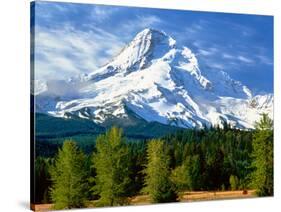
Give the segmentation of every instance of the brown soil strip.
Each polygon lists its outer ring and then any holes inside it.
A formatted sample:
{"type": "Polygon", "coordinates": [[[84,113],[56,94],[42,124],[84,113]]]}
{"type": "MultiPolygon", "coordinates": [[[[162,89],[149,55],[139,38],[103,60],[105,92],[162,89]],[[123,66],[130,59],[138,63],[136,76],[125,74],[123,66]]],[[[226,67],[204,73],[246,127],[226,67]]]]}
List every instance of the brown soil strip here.
{"type": "MultiPolygon", "coordinates": [[[[234,199],[241,198],[249,198],[256,197],[255,192],[255,190],[247,190],[247,194],[243,194],[243,193],[242,189],[238,191],[216,191],[218,192],[205,191],[187,192],[183,192],[180,196],[179,201],[182,202],[191,202],[195,201],[212,200],[234,199]]],[[[145,205],[150,204],[150,200],[148,195],[139,195],[128,199],[131,205],[145,205]]],[[[31,204],[31,209],[35,211],[47,211],[52,209],[53,205],[54,204],[31,204]]],[[[93,207],[94,204],[89,204],[89,207],[93,207]]],[[[89,201],[93,203],[96,201],[89,201]]]]}

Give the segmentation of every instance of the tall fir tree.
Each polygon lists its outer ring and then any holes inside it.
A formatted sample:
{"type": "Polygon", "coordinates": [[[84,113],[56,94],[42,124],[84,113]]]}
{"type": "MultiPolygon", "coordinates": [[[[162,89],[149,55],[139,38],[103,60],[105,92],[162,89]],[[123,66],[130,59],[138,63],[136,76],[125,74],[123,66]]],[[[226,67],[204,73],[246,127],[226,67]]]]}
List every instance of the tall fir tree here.
{"type": "Polygon", "coordinates": [[[233,175],[231,175],[229,179],[229,181],[230,187],[232,191],[237,190],[239,187],[239,180],[237,176],[233,175]]]}
{"type": "Polygon", "coordinates": [[[165,148],[164,142],[160,140],[152,140],[148,143],[147,152],[147,156],[148,162],[144,170],[145,176],[145,186],[143,190],[144,192],[149,194],[152,202],[158,203],[167,202],[171,202],[176,201],[177,197],[176,190],[174,185],[171,180],[171,176],[169,165],[170,159],[165,148]]]}
{"type": "Polygon", "coordinates": [[[34,189],[36,189],[35,193],[36,193],[35,197],[36,199],[36,203],[46,203],[50,202],[49,192],[49,188],[51,184],[49,166],[50,168],[51,161],[52,160],[48,158],[38,157],[35,162],[35,181],[36,185],[39,185],[34,189]]]}
{"type": "Polygon", "coordinates": [[[59,149],[58,154],[55,160],[54,164],[55,165],[51,167],[50,171],[52,183],[53,184],[50,190],[51,198],[54,203],[54,209],[60,209],[79,208],[85,206],[85,202],[87,198],[87,177],[88,179],[87,172],[85,162],[85,156],[82,151],[79,150],[75,142],[71,141],[65,141],[61,149],[59,149]]]}
{"type": "Polygon", "coordinates": [[[187,173],[187,171],[186,164],[181,164],[183,165],[178,166],[174,169],[172,171],[171,175],[171,179],[174,184],[176,188],[176,191],[180,193],[180,192],[188,190],[191,190],[191,181],[190,177],[187,173]]]}
{"type": "Polygon", "coordinates": [[[263,114],[261,119],[256,125],[256,129],[253,136],[253,149],[252,156],[253,160],[252,165],[253,171],[251,176],[252,186],[254,188],[257,190],[257,196],[273,196],[273,121],[265,114],[263,114]]]}
{"type": "Polygon", "coordinates": [[[96,195],[100,196],[97,206],[110,206],[127,204],[127,197],[128,193],[127,190],[130,186],[129,169],[129,157],[128,148],[122,135],[122,130],[118,128],[114,127],[104,134],[99,136],[96,141],[96,152],[93,153],[93,167],[96,172],[95,183],[96,183],[92,189],[96,195]]]}
{"type": "Polygon", "coordinates": [[[190,190],[188,191],[195,190],[199,190],[200,188],[200,182],[201,178],[200,173],[200,159],[199,155],[196,155],[192,156],[187,156],[185,160],[181,165],[177,167],[172,171],[172,175],[171,178],[174,184],[176,185],[177,191],[183,191],[190,190]]]}

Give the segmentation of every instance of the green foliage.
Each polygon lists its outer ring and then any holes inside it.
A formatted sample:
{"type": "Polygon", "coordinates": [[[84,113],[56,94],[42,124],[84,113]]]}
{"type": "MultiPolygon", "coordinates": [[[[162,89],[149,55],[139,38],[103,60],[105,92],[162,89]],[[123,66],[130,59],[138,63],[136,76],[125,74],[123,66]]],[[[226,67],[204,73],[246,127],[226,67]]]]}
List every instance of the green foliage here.
{"type": "Polygon", "coordinates": [[[99,135],[93,134],[79,134],[81,135],[76,135],[68,137],[51,138],[45,139],[47,138],[36,138],[36,156],[41,157],[45,157],[52,158],[58,153],[58,149],[61,148],[65,140],[71,140],[75,141],[78,147],[86,154],[91,155],[95,148],[95,141],[98,136],[99,135]]]}
{"type": "Polygon", "coordinates": [[[144,182],[144,175],[143,170],[142,172],[144,166],[147,162],[146,153],[146,141],[142,141],[130,140],[131,141],[127,141],[128,145],[129,153],[129,157],[130,165],[129,163],[130,171],[130,178],[132,182],[131,182],[129,187],[128,188],[128,195],[131,196],[138,195],[140,192],[143,186],[144,182]]]}
{"type": "Polygon", "coordinates": [[[225,191],[225,186],[226,185],[222,184],[221,189],[223,191],[225,191]]]}
{"type": "Polygon", "coordinates": [[[200,159],[199,155],[195,155],[193,156],[188,156],[182,164],[174,169],[172,172],[172,176],[171,178],[174,183],[176,186],[178,191],[189,190],[195,190],[199,188],[200,186],[200,169],[201,171],[200,163],[200,159]]]}
{"type": "Polygon", "coordinates": [[[259,120],[260,121],[255,123],[255,128],[258,130],[262,131],[269,130],[273,130],[273,120],[271,119],[270,118],[267,114],[262,114],[262,118],[259,120]]]}
{"type": "Polygon", "coordinates": [[[165,137],[164,139],[171,150],[171,166],[174,170],[171,178],[179,182],[175,184],[180,188],[184,187],[188,190],[220,190],[223,184],[226,189],[230,187],[229,180],[229,176],[232,174],[237,176],[240,180],[241,187],[248,188],[247,177],[251,171],[249,167],[251,163],[251,159],[250,154],[252,150],[252,132],[232,129],[226,126],[226,129],[214,128],[199,130],[183,130],[165,137]],[[180,175],[179,172],[185,172],[187,176],[180,175]],[[185,180],[186,178],[186,183],[181,183],[185,180]]]}
{"type": "MultiPolygon", "coordinates": [[[[54,157],[59,147],[61,147],[64,140],[75,140],[79,146],[86,154],[90,154],[93,152],[97,136],[106,131],[105,127],[102,127],[94,123],[93,121],[76,117],[69,119],[54,117],[45,114],[37,113],[35,115],[36,126],[35,130],[36,142],[36,156],[47,157],[54,157]]],[[[132,139],[136,142],[147,139],[156,138],[178,130],[181,128],[166,125],[155,122],[148,122],[136,116],[129,111],[128,110],[129,120],[115,119],[102,124],[108,126],[112,126],[113,123],[118,124],[118,126],[122,126],[126,137],[132,139]]]]}
{"type": "Polygon", "coordinates": [[[175,190],[175,187],[172,182],[170,178],[169,158],[165,149],[164,142],[160,140],[151,140],[148,144],[147,152],[147,156],[148,162],[144,170],[145,176],[145,186],[143,190],[146,193],[148,193],[152,201],[156,203],[176,201],[177,197],[175,190]]]}
{"type": "Polygon", "coordinates": [[[112,127],[105,135],[101,135],[97,138],[96,145],[96,151],[93,155],[93,166],[96,171],[95,181],[96,185],[92,189],[94,193],[100,196],[98,203],[98,206],[105,206],[122,205],[127,203],[127,190],[130,184],[130,180],[129,176],[130,172],[129,167],[128,149],[122,136],[122,130],[115,127],[112,127]]]}
{"type": "Polygon", "coordinates": [[[230,183],[231,190],[237,190],[239,187],[239,180],[237,176],[233,175],[231,175],[229,179],[229,183],[230,183]]]}
{"type": "Polygon", "coordinates": [[[54,117],[44,114],[36,113],[35,117],[36,125],[35,123],[36,136],[43,137],[63,137],[76,135],[81,134],[86,134],[90,133],[97,134],[105,131],[106,130],[102,127],[89,120],[79,118],[79,117],[71,119],[67,119],[54,117]]]}
{"type": "Polygon", "coordinates": [[[35,161],[35,184],[39,186],[35,186],[35,193],[36,203],[48,203],[50,200],[49,193],[48,191],[51,184],[50,177],[50,171],[49,171],[51,163],[52,160],[48,158],[38,157],[35,161]]]}
{"type": "Polygon", "coordinates": [[[201,167],[200,160],[201,160],[198,154],[196,155],[192,155],[194,156],[187,157],[186,161],[184,163],[186,167],[187,171],[187,173],[186,173],[189,177],[190,181],[190,185],[189,186],[190,190],[197,190],[200,188],[201,172],[201,167]]]}
{"type": "Polygon", "coordinates": [[[257,191],[257,195],[262,196],[273,196],[273,121],[264,113],[260,121],[261,122],[256,123],[256,130],[253,137],[253,150],[252,154],[253,160],[252,165],[253,171],[251,175],[251,184],[257,191]]]}
{"type": "MultiPolygon", "coordinates": [[[[257,194],[261,196],[273,195],[273,121],[264,114],[261,121],[256,124],[256,130],[250,131],[231,129],[229,125],[224,124],[225,128],[213,127],[200,130],[196,129],[181,130],[158,139],[151,140],[130,138],[124,139],[121,129],[113,127],[104,134],[79,134],[70,136],[78,142],[78,147],[72,142],[64,142],[66,137],[54,137],[36,142],[46,157],[36,157],[36,199],[38,203],[48,202],[52,199],[56,204],[56,208],[82,207],[86,200],[98,199],[96,206],[107,206],[128,204],[129,197],[145,192],[149,194],[152,202],[165,202],[176,201],[178,192],[189,190],[210,190],[247,189],[251,187],[257,190],[257,194]],[[70,186],[75,191],[68,195],[69,190],[65,189],[70,186]],[[54,161],[53,156],[55,152],[57,156],[54,161]],[[51,145],[47,149],[46,144],[51,145]],[[81,151],[89,155],[85,156],[81,151]],[[48,196],[47,190],[51,191],[48,196]]],[[[142,125],[147,131],[154,130],[162,134],[162,130],[158,131],[158,125],[142,125]]],[[[141,134],[142,128],[138,128],[135,134],[132,128],[127,127],[133,134],[144,138],[144,134],[141,134]]]]}
{"type": "Polygon", "coordinates": [[[178,166],[173,170],[172,171],[171,175],[171,179],[175,186],[177,191],[191,190],[191,188],[190,184],[191,184],[189,176],[187,173],[187,169],[185,165],[186,164],[181,164],[183,165],[178,166]]]}
{"type": "Polygon", "coordinates": [[[71,141],[65,141],[62,147],[59,151],[54,163],[50,170],[52,183],[52,186],[50,190],[51,197],[54,204],[55,209],[78,208],[84,206],[87,198],[87,177],[88,179],[85,161],[87,161],[85,155],[78,148],[75,142],[71,141]]]}

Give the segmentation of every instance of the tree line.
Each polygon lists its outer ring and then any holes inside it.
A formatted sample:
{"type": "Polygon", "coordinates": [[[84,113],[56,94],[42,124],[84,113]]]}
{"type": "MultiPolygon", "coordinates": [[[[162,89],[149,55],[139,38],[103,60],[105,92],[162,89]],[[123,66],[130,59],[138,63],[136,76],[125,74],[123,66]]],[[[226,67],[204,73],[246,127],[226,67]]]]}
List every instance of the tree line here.
{"type": "Polygon", "coordinates": [[[130,204],[129,197],[140,194],[148,194],[151,202],[155,203],[176,201],[183,191],[195,191],[206,190],[210,191],[225,190],[235,190],[240,189],[245,191],[250,188],[255,189],[258,196],[273,196],[273,122],[265,113],[256,125],[256,129],[252,131],[233,129],[226,124],[224,128],[214,127],[198,130],[182,130],[159,139],[154,139],[147,141],[129,141],[122,135],[122,129],[113,127],[97,138],[94,151],[90,154],[85,154],[74,141],[66,140],[54,158],[37,157],[35,166],[36,170],[36,193],[37,203],[53,203],[56,209],[85,207],[90,204],[90,200],[94,200],[94,206],[109,206],[130,204]]]}

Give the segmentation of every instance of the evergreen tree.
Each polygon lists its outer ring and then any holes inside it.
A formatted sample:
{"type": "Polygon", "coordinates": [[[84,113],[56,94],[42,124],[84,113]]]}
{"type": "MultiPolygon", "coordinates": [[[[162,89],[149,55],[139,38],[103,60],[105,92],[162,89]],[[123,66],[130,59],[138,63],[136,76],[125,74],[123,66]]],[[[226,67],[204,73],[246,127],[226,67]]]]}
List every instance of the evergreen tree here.
{"type": "Polygon", "coordinates": [[[35,182],[36,184],[35,189],[36,189],[35,193],[36,203],[47,203],[50,201],[49,192],[49,187],[51,184],[50,177],[50,173],[49,169],[50,165],[50,160],[49,158],[37,157],[35,163],[35,182]]]}
{"type": "Polygon", "coordinates": [[[121,129],[113,127],[104,135],[99,136],[96,141],[96,147],[97,151],[93,155],[93,166],[96,171],[95,183],[97,184],[92,188],[93,192],[101,197],[98,202],[98,206],[107,206],[120,205],[127,204],[127,190],[130,186],[129,169],[129,157],[128,149],[123,138],[121,129]]]}
{"type": "Polygon", "coordinates": [[[175,184],[178,191],[189,190],[198,190],[200,187],[201,176],[200,169],[200,159],[199,155],[195,155],[193,156],[188,156],[181,166],[176,167],[172,172],[172,174],[171,178],[174,184],[175,184]]]}
{"type": "Polygon", "coordinates": [[[239,187],[239,180],[237,176],[233,175],[231,175],[229,179],[230,186],[232,191],[237,190],[239,187]]]}
{"type": "Polygon", "coordinates": [[[129,196],[134,196],[139,194],[143,186],[144,182],[144,173],[142,172],[144,164],[146,164],[146,141],[142,140],[133,140],[126,143],[128,143],[130,163],[129,165],[130,169],[130,176],[131,182],[129,187],[128,188],[128,192],[129,196]]]}
{"type": "Polygon", "coordinates": [[[256,130],[253,136],[253,147],[252,158],[253,156],[252,168],[254,169],[252,175],[251,174],[252,185],[257,191],[257,195],[262,196],[269,196],[273,195],[273,121],[265,114],[263,114],[261,119],[256,125],[256,130]]]}
{"type": "Polygon", "coordinates": [[[50,190],[51,197],[55,205],[54,204],[55,209],[77,208],[84,207],[87,196],[87,172],[85,168],[85,155],[78,148],[75,142],[71,141],[65,141],[61,149],[59,149],[58,154],[55,160],[54,166],[52,166],[50,170],[51,178],[53,184],[50,190]]]}
{"type": "Polygon", "coordinates": [[[151,201],[156,203],[176,201],[177,197],[175,190],[175,187],[172,182],[170,178],[170,172],[169,165],[170,159],[165,148],[164,142],[160,140],[152,140],[148,143],[147,154],[148,163],[144,169],[145,177],[145,188],[142,190],[150,195],[151,201]]]}
{"type": "Polygon", "coordinates": [[[201,185],[200,180],[201,182],[201,170],[200,159],[199,155],[193,155],[195,156],[188,157],[185,163],[186,163],[187,171],[187,175],[189,175],[190,181],[190,188],[193,190],[199,190],[201,185]]]}
{"type": "Polygon", "coordinates": [[[183,165],[178,166],[172,171],[171,175],[171,179],[175,186],[177,191],[179,192],[182,191],[191,190],[191,182],[190,177],[187,173],[187,169],[185,164],[181,164],[183,165]]]}

